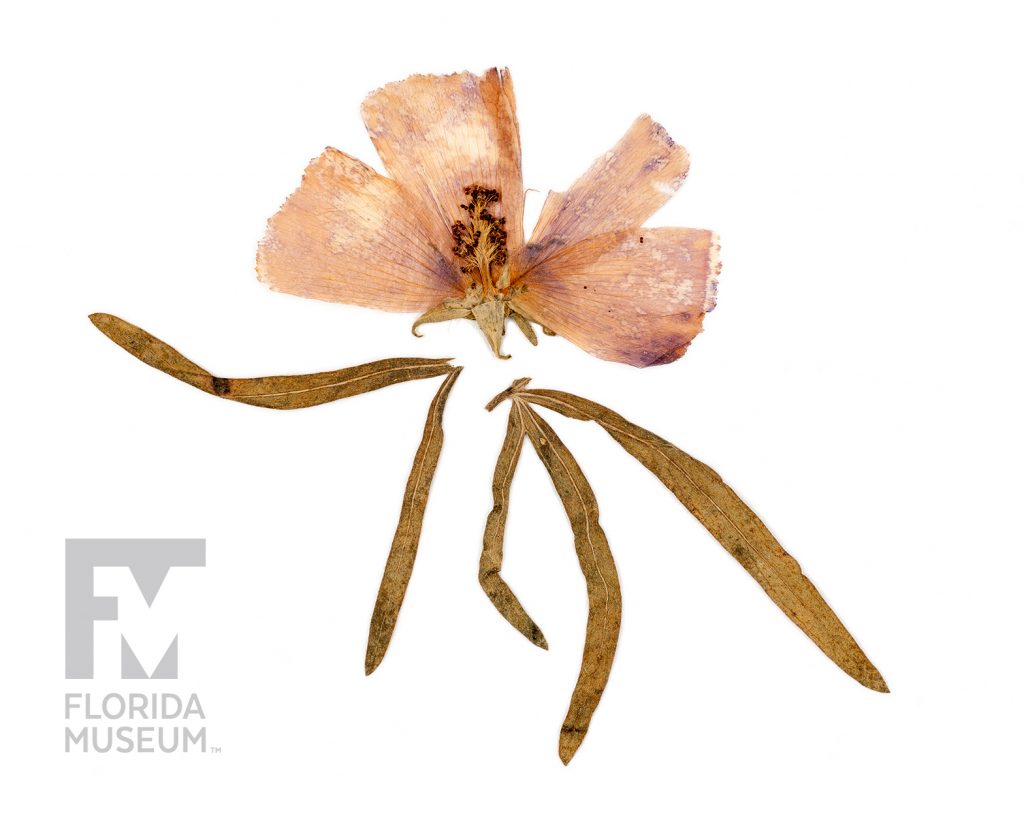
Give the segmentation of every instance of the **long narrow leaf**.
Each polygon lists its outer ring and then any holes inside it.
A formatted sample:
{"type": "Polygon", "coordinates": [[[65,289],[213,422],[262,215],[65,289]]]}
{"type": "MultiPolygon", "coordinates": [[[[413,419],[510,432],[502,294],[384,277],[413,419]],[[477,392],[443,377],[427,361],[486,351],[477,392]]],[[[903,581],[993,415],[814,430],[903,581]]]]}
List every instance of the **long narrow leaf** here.
{"type": "Polygon", "coordinates": [[[328,372],[301,375],[246,378],[226,378],[215,376],[181,354],[177,350],[145,331],[113,315],[97,313],[89,316],[94,325],[110,339],[143,362],[211,395],[239,402],[275,409],[297,409],[326,403],[411,380],[433,377],[450,373],[453,368],[446,359],[401,358],[383,360],[328,372]]]}
{"type": "Polygon", "coordinates": [[[801,569],[797,561],[787,553],[765,525],[715,471],[658,436],[636,425],[604,406],[568,393],[550,390],[520,390],[514,392],[515,397],[577,419],[596,421],[626,450],[658,477],[680,501],[751,575],[785,614],[838,666],[862,685],[880,692],[889,692],[881,674],[868,659],[852,636],[801,569]]]}
{"type": "Polygon", "coordinates": [[[393,634],[415,562],[429,492],[441,451],[444,437],[442,423],[444,408],[450,391],[462,368],[455,367],[441,385],[429,408],[421,441],[407,483],[399,520],[382,579],[371,620],[365,662],[365,671],[368,676],[377,668],[383,659],[393,634]]]}
{"type": "Polygon", "coordinates": [[[586,584],[589,608],[581,669],[560,734],[559,757],[567,765],[585,738],[593,715],[605,688],[613,662],[621,621],[621,596],[618,576],[607,539],[599,523],[598,505],[590,485],[573,456],[547,423],[524,402],[515,400],[511,412],[522,412],[524,426],[534,448],[547,469],[562,502],[572,527],[577,555],[586,584]]]}
{"type": "Polygon", "coordinates": [[[500,574],[503,560],[504,535],[508,513],[510,487],[523,446],[525,432],[520,411],[510,411],[506,435],[496,463],[492,485],[493,506],[486,522],[479,568],[479,582],[490,600],[505,619],[535,645],[547,650],[548,645],[543,633],[528,614],[500,574]]]}

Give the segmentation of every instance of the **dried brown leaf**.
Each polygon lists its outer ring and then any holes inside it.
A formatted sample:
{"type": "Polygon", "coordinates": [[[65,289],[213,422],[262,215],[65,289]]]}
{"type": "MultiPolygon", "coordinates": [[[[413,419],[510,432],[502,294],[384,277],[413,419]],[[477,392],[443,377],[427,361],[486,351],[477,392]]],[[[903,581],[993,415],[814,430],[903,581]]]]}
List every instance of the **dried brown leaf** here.
{"type": "Polygon", "coordinates": [[[483,589],[496,608],[507,621],[534,644],[544,649],[549,647],[540,629],[526,612],[516,596],[501,576],[505,528],[508,512],[510,486],[521,454],[525,434],[521,412],[514,409],[509,414],[506,436],[496,463],[492,485],[493,506],[486,522],[479,571],[479,580],[483,589]]]}
{"type": "Polygon", "coordinates": [[[621,620],[621,596],[617,572],[607,540],[600,525],[597,501],[589,484],[573,456],[547,423],[525,402],[515,399],[511,412],[522,412],[522,422],[534,448],[547,469],[564,506],[573,531],[576,551],[586,583],[589,608],[581,669],[560,734],[559,757],[567,765],[583,741],[608,679],[615,653],[621,620]]]}
{"type": "Polygon", "coordinates": [[[433,377],[453,372],[453,368],[446,359],[403,358],[387,359],[333,371],[303,375],[248,378],[224,378],[215,376],[182,355],[177,350],[143,330],[113,315],[97,313],[90,316],[94,325],[110,339],[143,362],[211,395],[248,404],[277,409],[296,409],[326,403],[411,380],[433,377]]]}
{"type": "Polygon", "coordinates": [[[408,479],[398,524],[385,568],[371,620],[365,662],[365,671],[368,676],[379,666],[388,648],[413,569],[430,488],[443,444],[443,412],[450,391],[462,368],[455,367],[440,386],[429,408],[421,441],[408,479]]]}
{"type": "Polygon", "coordinates": [[[715,471],[658,436],[630,422],[604,406],[568,393],[550,390],[520,390],[513,394],[518,399],[551,409],[572,418],[596,421],[625,449],[658,477],[702,524],[751,575],[782,610],[838,666],[862,685],[880,692],[889,692],[881,674],[868,659],[852,636],[801,569],[796,560],[786,552],[764,524],[715,471]]]}

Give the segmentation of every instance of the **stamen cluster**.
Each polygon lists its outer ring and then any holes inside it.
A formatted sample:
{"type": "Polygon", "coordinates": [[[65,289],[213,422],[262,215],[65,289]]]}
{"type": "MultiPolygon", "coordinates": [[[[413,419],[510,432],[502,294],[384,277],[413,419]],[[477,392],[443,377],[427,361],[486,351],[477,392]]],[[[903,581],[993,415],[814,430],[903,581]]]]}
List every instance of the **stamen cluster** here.
{"type": "Polygon", "coordinates": [[[489,207],[501,200],[498,191],[477,185],[470,185],[463,189],[470,202],[459,206],[467,212],[468,219],[454,222],[451,229],[454,241],[453,252],[457,258],[465,259],[468,263],[462,266],[462,271],[473,278],[477,278],[486,286],[493,283],[490,270],[492,265],[502,267],[508,263],[506,221],[504,217],[496,218],[490,211],[489,207]]]}

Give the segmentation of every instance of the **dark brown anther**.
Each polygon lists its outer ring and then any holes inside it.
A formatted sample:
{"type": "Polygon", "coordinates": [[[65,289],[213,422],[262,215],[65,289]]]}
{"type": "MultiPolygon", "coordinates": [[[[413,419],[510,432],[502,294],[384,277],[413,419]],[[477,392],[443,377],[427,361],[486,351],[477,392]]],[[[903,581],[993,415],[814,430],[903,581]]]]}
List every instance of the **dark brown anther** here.
{"type": "Polygon", "coordinates": [[[454,222],[451,228],[453,242],[452,249],[455,256],[473,262],[462,267],[462,272],[488,286],[498,280],[501,271],[493,271],[494,267],[503,267],[508,264],[506,220],[491,213],[487,207],[501,200],[497,190],[476,185],[470,185],[463,188],[470,202],[459,205],[468,215],[467,219],[454,222]]]}

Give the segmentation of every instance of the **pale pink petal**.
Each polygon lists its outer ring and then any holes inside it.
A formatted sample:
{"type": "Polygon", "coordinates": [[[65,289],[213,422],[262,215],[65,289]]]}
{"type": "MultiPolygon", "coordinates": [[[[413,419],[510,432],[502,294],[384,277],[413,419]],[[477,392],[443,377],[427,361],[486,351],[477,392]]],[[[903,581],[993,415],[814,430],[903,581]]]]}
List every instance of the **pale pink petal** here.
{"type": "Polygon", "coordinates": [[[607,232],[638,227],[672,197],[684,180],[690,164],[686,150],[671,139],[663,127],[645,115],[638,118],[619,142],[598,160],[565,192],[549,192],[525,253],[520,276],[559,248],[607,232]]]}
{"type": "Polygon", "coordinates": [[[465,215],[460,206],[468,200],[464,188],[474,185],[497,190],[501,198],[493,214],[506,219],[509,255],[514,258],[523,245],[523,196],[519,132],[512,81],[507,70],[489,69],[482,77],[466,72],[444,76],[418,75],[387,85],[368,96],[361,109],[368,132],[389,174],[398,182],[420,210],[436,244],[446,250],[452,243],[451,225],[465,215]]]}
{"type": "Polygon", "coordinates": [[[716,236],[710,231],[686,228],[628,229],[604,234],[555,251],[522,282],[524,288],[512,301],[525,315],[598,357],[641,367],[668,363],[680,357],[701,328],[704,315],[714,307],[718,268],[716,236]]]}
{"type": "Polygon", "coordinates": [[[330,147],[307,167],[300,186],[270,220],[257,254],[257,274],[270,288],[300,296],[401,312],[422,311],[451,296],[461,294],[461,277],[448,259],[432,243],[400,192],[397,184],[357,160],[330,147]]]}

